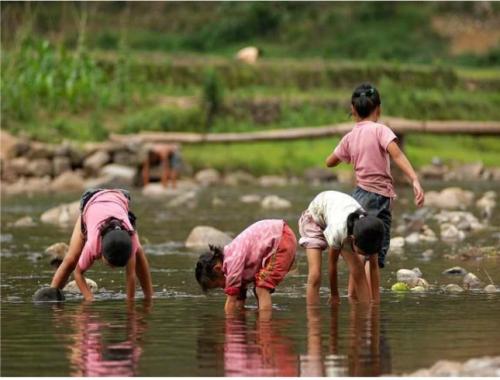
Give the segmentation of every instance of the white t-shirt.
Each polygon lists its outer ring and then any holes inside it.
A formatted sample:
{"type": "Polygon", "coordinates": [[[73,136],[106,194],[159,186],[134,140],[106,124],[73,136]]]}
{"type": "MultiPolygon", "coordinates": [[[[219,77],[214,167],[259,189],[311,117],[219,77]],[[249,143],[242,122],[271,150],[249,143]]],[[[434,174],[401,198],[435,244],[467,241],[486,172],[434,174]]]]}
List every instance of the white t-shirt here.
{"type": "Polygon", "coordinates": [[[317,195],[311,202],[308,209],[314,220],[320,227],[324,229],[323,233],[329,246],[340,250],[343,241],[347,236],[347,219],[348,215],[358,210],[363,210],[360,204],[353,198],[349,195],[338,191],[326,191],[317,195]]]}

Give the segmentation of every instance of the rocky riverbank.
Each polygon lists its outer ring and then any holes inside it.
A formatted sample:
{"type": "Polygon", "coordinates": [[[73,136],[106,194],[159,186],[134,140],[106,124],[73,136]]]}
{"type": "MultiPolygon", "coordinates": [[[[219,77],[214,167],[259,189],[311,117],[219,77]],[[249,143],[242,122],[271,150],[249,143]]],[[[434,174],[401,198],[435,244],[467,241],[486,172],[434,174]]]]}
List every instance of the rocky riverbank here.
{"type": "Polygon", "coordinates": [[[448,377],[452,376],[469,377],[500,377],[500,356],[492,357],[486,356],[481,358],[474,358],[462,363],[456,361],[442,360],[435,363],[432,367],[425,369],[421,369],[409,374],[405,374],[404,376],[418,377],[448,377]]]}
{"type": "MultiPolygon", "coordinates": [[[[64,142],[60,144],[46,144],[23,137],[15,137],[4,131],[0,131],[0,145],[1,149],[0,164],[2,192],[9,194],[51,192],[78,192],[90,187],[111,186],[133,187],[142,185],[140,173],[143,155],[142,146],[136,143],[111,141],[100,143],[88,143],[80,146],[71,142],[64,142]]],[[[306,170],[301,177],[267,176],[257,177],[250,173],[239,170],[227,173],[221,173],[214,169],[204,169],[194,173],[188,162],[183,164],[182,175],[184,185],[191,188],[218,185],[234,186],[243,185],[255,185],[264,187],[285,186],[301,183],[318,184],[324,182],[338,181],[344,183],[353,183],[352,172],[336,172],[318,166],[306,170]]],[[[450,168],[437,160],[430,165],[422,168],[420,174],[423,179],[454,180],[476,181],[481,180],[500,180],[500,168],[485,168],[481,163],[469,164],[454,168],[450,168]]],[[[152,181],[160,179],[159,168],[152,168],[151,173],[152,181]]],[[[145,192],[158,195],[158,189],[153,188],[145,192]]]]}

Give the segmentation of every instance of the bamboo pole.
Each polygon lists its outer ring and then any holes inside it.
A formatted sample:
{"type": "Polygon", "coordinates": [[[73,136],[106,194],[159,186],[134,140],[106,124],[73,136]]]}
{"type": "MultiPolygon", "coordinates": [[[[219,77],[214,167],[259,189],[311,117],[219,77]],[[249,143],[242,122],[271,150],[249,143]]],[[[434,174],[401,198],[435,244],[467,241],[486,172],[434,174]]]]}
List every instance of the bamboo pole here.
{"type": "MultiPolygon", "coordinates": [[[[150,142],[165,143],[183,143],[187,144],[206,143],[232,143],[266,141],[277,141],[322,138],[333,136],[343,136],[353,128],[353,121],[334,125],[315,127],[308,127],[237,133],[211,133],[207,134],[174,132],[141,132],[137,134],[126,135],[112,134],[110,140],[125,143],[129,142],[146,143],[150,142]]],[[[500,136],[500,122],[496,121],[422,121],[399,118],[385,117],[380,121],[391,128],[396,134],[401,136],[410,133],[443,134],[457,134],[480,135],[500,136]]]]}

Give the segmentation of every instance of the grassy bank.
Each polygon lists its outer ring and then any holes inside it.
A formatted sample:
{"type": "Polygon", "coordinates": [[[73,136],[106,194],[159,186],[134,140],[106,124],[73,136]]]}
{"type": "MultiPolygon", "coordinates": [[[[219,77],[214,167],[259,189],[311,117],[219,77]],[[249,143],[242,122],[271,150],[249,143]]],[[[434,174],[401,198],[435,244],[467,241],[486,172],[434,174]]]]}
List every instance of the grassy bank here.
{"type": "MultiPolygon", "coordinates": [[[[339,141],[338,137],[329,139],[288,141],[284,142],[267,142],[232,144],[188,145],[183,146],[183,153],[187,161],[197,170],[208,167],[212,167],[224,172],[239,169],[247,170],[255,174],[271,174],[302,175],[307,168],[314,167],[324,167],[324,161],[339,141]]],[[[453,165],[464,163],[481,161],[488,167],[498,166],[498,153],[500,149],[500,139],[495,137],[445,136],[433,136],[416,134],[408,136],[405,142],[405,147],[407,155],[412,164],[417,168],[430,163],[432,157],[440,157],[446,164],[453,165]]],[[[334,170],[344,171],[352,170],[352,166],[343,164],[334,170]]]]}

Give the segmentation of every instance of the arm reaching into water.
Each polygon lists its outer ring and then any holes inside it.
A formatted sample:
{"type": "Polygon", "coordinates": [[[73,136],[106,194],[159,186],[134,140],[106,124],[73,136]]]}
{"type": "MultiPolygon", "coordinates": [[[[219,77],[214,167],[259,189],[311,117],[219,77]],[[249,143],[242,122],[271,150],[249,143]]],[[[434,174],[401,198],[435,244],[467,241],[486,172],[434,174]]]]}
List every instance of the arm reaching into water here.
{"type": "Polygon", "coordinates": [[[391,157],[398,166],[410,180],[412,184],[414,192],[415,198],[415,203],[418,207],[422,207],[424,203],[424,192],[421,186],[417,176],[411,164],[407,158],[404,154],[400,149],[396,142],[392,141],[387,147],[387,151],[391,157]]]}
{"type": "Polygon", "coordinates": [[[88,286],[81,270],[77,264],[74,271],[74,275],[75,281],[83,296],[86,302],[87,301],[92,301],[93,299],[93,295],[88,286]]]}
{"type": "Polygon", "coordinates": [[[329,257],[328,268],[330,283],[330,288],[331,292],[330,299],[330,303],[333,305],[340,303],[339,295],[338,290],[338,285],[337,268],[338,258],[340,254],[340,250],[332,247],[329,247],[329,257]]]}
{"type": "MultiPolygon", "coordinates": [[[[51,284],[51,287],[62,289],[65,285],[70,275],[75,269],[83,249],[85,241],[83,236],[81,232],[81,217],[79,217],[76,223],[72,234],[68,251],[53,277],[51,284]]],[[[79,282],[75,275],[75,281],[79,282]]],[[[84,287],[87,287],[86,282],[84,287]]],[[[81,288],[79,284],[80,290],[81,288]]]]}
{"type": "Polygon", "coordinates": [[[140,246],[137,250],[135,260],[135,271],[143,292],[145,299],[151,299],[153,295],[153,291],[152,280],[148,261],[143,250],[140,246]]]}
{"type": "Polygon", "coordinates": [[[136,255],[132,255],[129,260],[126,267],[126,279],[127,295],[127,299],[132,301],[135,297],[136,283],[136,255]]]}
{"type": "Polygon", "coordinates": [[[226,314],[231,314],[239,311],[243,309],[245,301],[243,300],[239,300],[238,301],[237,296],[234,296],[228,295],[226,299],[225,307],[224,309],[226,314]]]}

